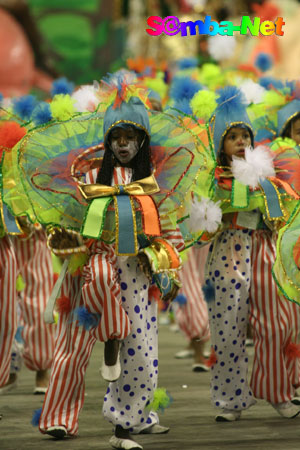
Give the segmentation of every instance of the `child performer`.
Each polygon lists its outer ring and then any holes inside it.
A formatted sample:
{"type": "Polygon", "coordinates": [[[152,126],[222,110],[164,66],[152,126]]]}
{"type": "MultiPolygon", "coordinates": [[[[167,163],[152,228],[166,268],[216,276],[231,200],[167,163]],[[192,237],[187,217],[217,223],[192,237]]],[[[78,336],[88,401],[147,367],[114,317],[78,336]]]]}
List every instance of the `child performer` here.
{"type": "MultiPolygon", "coordinates": [[[[170,221],[167,207],[160,219],[162,235],[155,237],[155,232],[139,232],[149,226],[149,218],[156,217],[157,212],[150,207],[153,203],[150,196],[153,191],[157,192],[158,204],[163,205],[166,199],[171,206],[171,197],[182,184],[189,167],[184,160],[192,161],[193,153],[186,146],[194,147],[194,143],[191,135],[183,130],[168,142],[168,135],[176,125],[172,117],[161,115],[153,118],[155,151],[149,146],[150,132],[148,113],[140,100],[135,97],[126,100],[122,96],[117,107],[112,106],[107,109],[104,118],[104,155],[101,169],[89,179],[97,184],[74,184],[74,179],[80,170],[74,167],[73,178],[69,175],[73,195],[66,195],[67,203],[61,200],[55,203],[69,209],[65,215],[69,220],[72,212],[78,214],[87,210],[77,198],[78,190],[99,200],[104,191],[104,202],[114,198],[116,214],[117,242],[113,242],[114,231],[112,227],[115,211],[105,208],[107,215],[102,228],[99,216],[99,201],[95,210],[96,217],[90,231],[86,231],[93,205],[92,201],[85,219],[82,234],[90,236],[95,232],[97,238],[100,231],[105,231],[106,241],[94,240],[89,243],[89,259],[83,269],[83,276],[67,276],[63,288],[63,294],[69,298],[72,315],[67,312],[60,314],[54,361],[52,368],[49,388],[46,395],[40,422],[41,431],[57,437],[77,434],[79,412],[83,404],[84,392],[84,374],[96,339],[104,341],[112,337],[123,342],[119,344],[121,376],[109,385],[105,398],[103,410],[105,416],[115,427],[115,435],[110,439],[113,448],[142,448],[131,438],[130,429],[135,433],[163,433],[169,430],[159,425],[157,414],[145,408],[153,398],[158,375],[156,305],[151,299],[148,276],[171,275],[165,288],[173,284],[174,292],[168,292],[171,299],[176,293],[176,270],[179,266],[178,251],[185,247],[179,231],[170,221]],[[78,321],[70,320],[82,305],[86,307],[96,321],[87,329],[78,325],[78,321]],[[123,201],[136,201],[141,207],[137,208],[136,221],[122,229],[124,217],[128,220],[128,206],[124,207],[123,201]],[[167,160],[169,168],[171,158],[175,160],[174,172],[168,177],[162,166],[167,160]],[[110,316],[112,328],[105,324],[106,313],[113,311],[121,315],[110,316]],[[131,239],[138,231],[137,249],[131,247],[131,239]],[[181,145],[182,136],[188,135],[189,144],[181,145]],[[105,329],[114,329],[116,334],[104,334],[105,329]],[[152,162],[156,168],[157,183],[154,177],[152,162]],[[164,190],[159,180],[168,184],[164,190]],[[147,201],[151,214],[144,206],[147,201]],[[126,317],[130,323],[126,329],[126,317]],[[119,195],[125,192],[130,196],[119,195]],[[118,256],[121,252],[127,256],[118,256]]],[[[35,134],[32,145],[39,151],[39,139],[47,139],[54,144],[55,152],[59,143],[74,145],[89,147],[84,153],[100,148],[102,115],[91,115],[69,122],[55,124],[35,134]],[[65,140],[59,133],[65,133],[65,140]]],[[[59,189],[65,193],[68,189],[62,179],[47,176],[46,185],[49,192],[59,194],[59,189]]],[[[51,167],[51,162],[44,160],[45,167],[39,166],[31,188],[36,190],[41,180],[38,174],[45,174],[46,167],[51,167]]],[[[71,166],[76,166],[74,157],[63,148],[61,154],[71,166]]],[[[34,154],[29,138],[23,149],[24,153],[34,154]]],[[[54,237],[49,240],[52,245],[60,240],[54,237]]],[[[45,209],[35,209],[43,216],[45,209]]],[[[78,156],[79,167],[84,167],[78,156]]],[[[23,167],[26,174],[26,158],[23,167]]],[[[41,199],[45,199],[45,188],[41,199]]],[[[35,193],[27,191],[33,198],[35,193]]],[[[187,185],[183,187],[185,194],[187,185]]]]}
{"type": "MultiPolygon", "coordinates": [[[[262,214],[254,207],[246,212],[223,214],[223,224],[227,229],[215,238],[208,261],[208,277],[214,288],[215,300],[208,302],[212,343],[217,362],[212,366],[211,390],[213,404],[222,410],[216,417],[216,421],[234,421],[240,418],[241,412],[255,403],[253,394],[270,402],[280,415],[289,418],[295,417],[300,411],[291,401],[294,391],[295,380],[290,369],[292,365],[287,351],[288,345],[297,338],[289,325],[293,317],[292,306],[278,296],[276,285],[272,277],[271,270],[275,255],[271,234],[262,220],[262,214]],[[255,350],[253,371],[250,390],[247,380],[247,369],[248,361],[245,345],[249,306],[250,302],[250,322],[253,328],[255,350]]],[[[242,94],[235,88],[229,87],[220,92],[219,104],[212,121],[214,145],[217,159],[221,167],[217,169],[217,181],[219,189],[232,190],[231,198],[236,199],[239,186],[231,174],[230,167],[234,158],[244,158],[246,148],[253,144],[253,136],[252,127],[242,102],[242,94]]]]}

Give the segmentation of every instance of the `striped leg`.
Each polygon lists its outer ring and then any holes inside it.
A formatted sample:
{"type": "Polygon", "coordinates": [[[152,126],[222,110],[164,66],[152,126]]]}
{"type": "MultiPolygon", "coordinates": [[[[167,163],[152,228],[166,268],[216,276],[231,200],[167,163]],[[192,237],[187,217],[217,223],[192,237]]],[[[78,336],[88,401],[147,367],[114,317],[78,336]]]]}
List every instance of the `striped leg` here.
{"type": "Polygon", "coordinates": [[[105,341],[115,338],[121,340],[125,338],[130,333],[130,321],[122,306],[120,284],[118,277],[115,252],[113,246],[98,242],[96,251],[99,252],[92,255],[84,269],[84,275],[85,283],[83,284],[82,293],[84,303],[90,312],[101,314],[99,330],[99,337],[101,341],[105,341]]]}
{"type": "Polygon", "coordinates": [[[255,396],[266,400],[272,403],[279,403],[289,401],[294,393],[293,381],[290,375],[292,370],[288,370],[288,362],[285,354],[286,349],[292,338],[291,319],[294,313],[293,305],[278,295],[278,291],[272,276],[271,271],[275,256],[275,251],[270,232],[264,231],[255,231],[252,235],[252,280],[250,292],[250,322],[253,328],[253,336],[255,348],[251,385],[255,396]]]}
{"type": "Polygon", "coordinates": [[[25,288],[20,294],[20,303],[24,322],[23,337],[25,343],[24,354],[24,361],[27,367],[31,370],[37,371],[47,369],[51,367],[54,349],[54,339],[55,327],[51,324],[45,324],[43,316],[47,301],[50,295],[53,284],[53,276],[51,255],[46,243],[46,235],[42,229],[33,233],[32,237],[28,239],[22,239],[18,237],[14,237],[14,243],[19,269],[25,283],[25,288]]]}
{"type": "Polygon", "coordinates": [[[189,340],[196,338],[200,338],[204,342],[209,339],[209,327],[207,305],[204,299],[201,286],[204,276],[204,268],[208,250],[208,246],[197,249],[193,246],[189,253],[187,261],[183,265],[181,272],[179,273],[182,284],[181,293],[186,296],[187,300],[186,304],[176,309],[176,320],[181,330],[189,340]]]}
{"type": "Polygon", "coordinates": [[[0,270],[0,386],[3,386],[8,380],[10,372],[11,356],[11,352],[14,338],[17,328],[17,313],[16,309],[17,305],[16,280],[16,273],[17,269],[16,265],[15,252],[9,237],[6,236],[0,239],[0,259],[1,263],[0,270]]]}
{"type": "MultiPolygon", "coordinates": [[[[84,381],[85,374],[92,350],[96,339],[92,331],[87,331],[77,323],[70,320],[70,315],[66,313],[60,314],[57,326],[57,333],[54,356],[49,385],[45,398],[42,412],[40,420],[40,430],[43,432],[53,426],[65,426],[69,434],[73,435],[77,434],[78,428],[78,419],[79,413],[83,405],[85,384],[84,381]]],[[[73,277],[68,275],[66,278],[66,284],[62,293],[70,298],[72,309],[82,306],[81,295],[81,282],[80,277],[73,277]]]]}

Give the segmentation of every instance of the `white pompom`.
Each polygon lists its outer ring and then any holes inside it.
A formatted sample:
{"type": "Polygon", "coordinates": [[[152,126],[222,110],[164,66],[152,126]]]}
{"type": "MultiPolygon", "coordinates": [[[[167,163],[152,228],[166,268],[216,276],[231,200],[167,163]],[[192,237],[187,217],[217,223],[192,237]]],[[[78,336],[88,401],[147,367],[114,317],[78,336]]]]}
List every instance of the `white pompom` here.
{"type": "Polygon", "coordinates": [[[211,57],[218,61],[229,59],[233,56],[236,46],[236,40],[234,36],[229,36],[215,35],[217,36],[212,36],[208,38],[208,51],[211,57]]]}
{"type": "Polygon", "coordinates": [[[215,203],[209,199],[202,197],[200,201],[193,199],[191,206],[190,216],[187,225],[188,229],[192,232],[202,231],[206,231],[212,233],[217,231],[222,219],[222,211],[219,206],[220,202],[215,203]]]}
{"type": "Polygon", "coordinates": [[[245,158],[239,158],[235,156],[232,157],[232,162],[231,166],[233,175],[236,180],[245,185],[249,185],[254,190],[264,179],[268,177],[275,176],[275,171],[273,161],[273,156],[270,151],[268,147],[260,145],[254,149],[251,147],[246,147],[245,152],[245,158]]]}
{"type": "Polygon", "coordinates": [[[96,94],[97,90],[95,86],[89,85],[86,85],[82,86],[72,94],[72,97],[75,101],[74,108],[79,112],[94,112],[99,103],[99,99],[96,94]]]}
{"type": "Polygon", "coordinates": [[[265,88],[261,86],[257,83],[250,79],[246,79],[240,86],[240,89],[244,94],[247,100],[247,103],[250,104],[252,103],[257,104],[262,102],[262,98],[265,92],[265,88]]]}

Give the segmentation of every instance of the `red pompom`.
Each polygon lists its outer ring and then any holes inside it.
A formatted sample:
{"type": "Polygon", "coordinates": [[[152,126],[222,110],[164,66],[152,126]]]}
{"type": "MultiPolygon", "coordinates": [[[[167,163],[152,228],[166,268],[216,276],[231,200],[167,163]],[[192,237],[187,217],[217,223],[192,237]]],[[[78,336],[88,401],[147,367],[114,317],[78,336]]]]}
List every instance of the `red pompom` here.
{"type": "Polygon", "coordinates": [[[156,302],[159,302],[161,298],[161,293],[159,289],[156,285],[153,285],[149,288],[148,295],[150,302],[153,298],[156,302]]]}
{"type": "Polygon", "coordinates": [[[289,359],[293,359],[300,358],[300,345],[291,342],[287,345],[286,350],[286,355],[289,359]]]}
{"type": "Polygon", "coordinates": [[[217,357],[214,349],[212,347],[210,357],[208,359],[205,363],[206,366],[208,367],[212,367],[216,364],[217,360],[217,357]]]}
{"type": "Polygon", "coordinates": [[[71,311],[71,303],[69,298],[65,296],[61,296],[57,301],[56,303],[58,312],[61,314],[68,313],[71,311]]]}
{"type": "Polygon", "coordinates": [[[25,128],[20,126],[17,122],[7,121],[0,125],[0,150],[11,149],[16,145],[18,141],[22,139],[22,137],[26,134],[26,130],[25,128]]]}

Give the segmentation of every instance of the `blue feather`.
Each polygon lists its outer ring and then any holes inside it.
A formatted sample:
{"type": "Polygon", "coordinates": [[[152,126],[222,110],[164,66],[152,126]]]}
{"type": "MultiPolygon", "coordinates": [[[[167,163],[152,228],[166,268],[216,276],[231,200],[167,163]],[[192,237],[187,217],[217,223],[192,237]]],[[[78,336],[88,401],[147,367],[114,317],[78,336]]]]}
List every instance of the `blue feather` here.
{"type": "Polygon", "coordinates": [[[26,120],[30,120],[33,111],[35,107],[37,102],[35,97],[32,95],[26,95],[28,96],[24,96],[17,98],[13,99],[13,112],[21,118],[21,119],[26,120]]]}
{"type": "Polygon", "coordinates": [[[272,58],[268,53],[262,53],[264,52],[260,53],[259,53],[256,58],[254,64],[260,71],[264,72],[268,70],[272,67],[273,63],[273,59],[272,58]]]}
{"type": "Polygon", "coordinates": [[[24,326],[18,326],[15,336],[15,340],[19,343],[24,343],[23,337],[22,336],[22,332],[24,328],[24,326]]]}
{"type": "Polygon", "coordinates": [[[33,426],[38,426],[39,424],[40,417],[42,412],[42,407],[34,411],[32,418],[31,423],[33,426]]]}
{"type": "Polygon", "coordinates": [[[216,91],[219,96],[216,100],[218,104],[218,112],[222,112],[225,115],[229,115],[232,110],[238,111],[239,110],[244,111],[246,103],[246,99],[242,91],[235,86],[227,86],[226,88],[220,89],[216,91]]]}
{"type": "MultiPolygon", "coordinates": [[[[189,100],[184,98],[175,102],[174,107],[175,108],[181,111],[186,114],[192,114],[192,110],[190,106],[189,100]]],[[[181,114],[177,112],[177,116],[179,114],[181,114]]]]}
{"type": "Polygon", "coordinates": [[[187,299],[185,295],[181,294],[180,294],[172,301],[177,303],[180,305],[178,306],[182,306],[186,305],[187,301],[187,299]]]}
{"type": "Polygon", "coordinates": [[[70,94],[73,92],[74,88],[74,84],[65,77],[61,77],[53,82],[51,89],[51,93],[52,97],[59,94],[70,94]]]}
{"type": "Polygon", "coordinates": [[[52,115],[51,111],[50,106],[48,103],[44,102],[40,102],[34,109],[31,117],[33,121],[36,125],[41,125],[46,123],[52,120],[52,115]]]}
{"type": "Polygon", "coordinates": [[[268,90],[273,88],[278,89],[283,89],[284,87],[284,86],[283,82],[275,78],[270,76],[271,77],[261,77],[259,80],[259,84],[266,89],[268,89],[268,90]]]}
{"type": "Polygon", "coordinates": [[[211,302],[215,300],[215,288],[213,284],[211,283],[210,279],[207,279],[205,284],[202,288],[202,289],[204,296],[205,299],[207,303],[211,302]]]}
{"type": "Polygon", "coordinates": [[[177,63],[179,70],[181,70],[189,68],[193,68],[197,67],[198,63],[198,62],[197,58],[189,57],[185,58],[183,58],[177,61],[177,63]]]}
{"type": "Polygon", "coordinates": [[[194,95],[194,94],[203,88],[201,84],[199,82],[188,77],[175,77],[171,85],[170,90],[170,97],[174,99],[175,101],[179,101],[183,99],[191,100],[191,99],[194,95]]]}
{"type": "Polygon", "coordinates": [[[84,326],[85,330],[89,330],[90,328],[95,327],[98,325],[99,320],[99,316],[95,314],[89,312],[87,308],[83,306],[75,309],[74,312],[75,317],[78,321],[79,322],[79,326],[84,326]]]}

